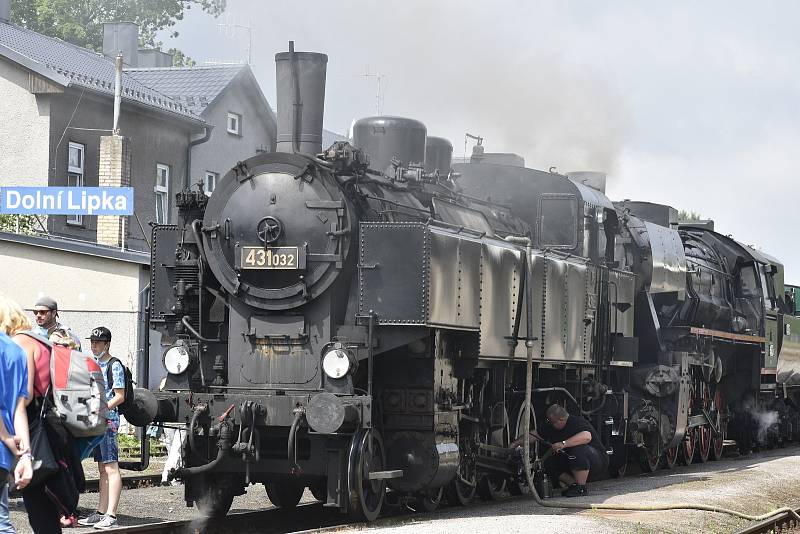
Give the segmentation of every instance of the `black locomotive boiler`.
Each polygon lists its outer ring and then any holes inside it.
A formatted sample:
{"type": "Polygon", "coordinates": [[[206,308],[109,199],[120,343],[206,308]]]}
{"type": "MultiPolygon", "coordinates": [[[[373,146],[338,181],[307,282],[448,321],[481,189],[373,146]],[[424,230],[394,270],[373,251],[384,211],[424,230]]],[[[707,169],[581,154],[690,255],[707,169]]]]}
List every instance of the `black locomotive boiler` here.
{"type": "Polygon", "coordinates": [[[320,501],[357,519],[375,519],[387,498],[432,510],[444,495],[455,504],[526,490],[497,456],[523,430],[526,342],[535,350],[532,427],[550,402],[563,403],[572,413],[589,418],[603,435],[617,475],[634,452],[647,468],[718,456],[726,431],[748,447],[773,443],[797,433],[796,392],[800,327],[784,308],[782,266],[773,259],[702,226],[680,227],[669,207],[629,202],[614,204],[601,191],[576,178],[514,166],[475,162],[451,167],[447,141],[430,138],[421,122],[394,117],[372,117],[355,123],[353,144],[337,143],[323,151],[320,143],[327,56],[291,51],[277,55],[278,151],[250,158],[230,170],[210,199],[197,189],[178,194],[179,224],[157,226],[153,233],[150,328],[160,332],[167,379],[159,398],[158,420],[187,424],[182,467],[174,474],[185,481],[185,500],[210,515],[224,514],[249,484],[262,483],[275,506],[294,507],[307,486],[320,501]],[[764,432],[759,414],[779,413],[764,432]]]}

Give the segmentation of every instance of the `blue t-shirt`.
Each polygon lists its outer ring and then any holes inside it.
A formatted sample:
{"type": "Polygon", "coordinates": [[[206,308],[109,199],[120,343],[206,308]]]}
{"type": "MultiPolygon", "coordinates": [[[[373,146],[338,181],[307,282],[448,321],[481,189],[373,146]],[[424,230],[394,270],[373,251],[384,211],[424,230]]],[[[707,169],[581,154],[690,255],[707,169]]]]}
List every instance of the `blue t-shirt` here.
{"type": "MultiPolygon", "coordinates": [[[[15,407],[20,397],[27,398],[27,383],[28,379],[27,360],[24,351],[5,334],[0,333],[0,410],[5,426],[9,433],[14,434],[15,432],[13,423],[15,407]]],[[[5,445],[0,445],[0,468],[9,470],[14,457],[11,451],[5,445]]]]}
{"type": "MultiPolygon", "coordinates": [[[[125,383],[124,369],[120,361],[115,361],[111,373],[113,382],[110,384],[106,383],[105,388],[106,398],[108,402],[114,397],[115,393],[112,389],[125,389],[125,383]]],[[[108,412],[109,427],[116,431],[119,427],[120,420],[118,410],[114,409],[108,412]]],[[[108,364],[112,359],[108,358],[104,361],[96,359],[101,369],[102,375],[106,381],[108,377],[108,364]]]]}

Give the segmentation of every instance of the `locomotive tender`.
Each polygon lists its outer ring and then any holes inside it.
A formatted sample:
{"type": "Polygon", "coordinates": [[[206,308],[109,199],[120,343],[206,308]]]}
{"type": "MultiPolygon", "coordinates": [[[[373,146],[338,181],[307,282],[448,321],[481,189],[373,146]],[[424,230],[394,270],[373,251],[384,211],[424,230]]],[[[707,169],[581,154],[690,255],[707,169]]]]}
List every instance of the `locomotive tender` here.
{"type": "Polygon", "coordinates": [[[321,134],[327,56],[292,50],[277,54],[278,122],[277,151],[250,158],[230,170],[210,199],[197,189],[178,194],[179,223],[154,227],[149,327],[160,332],[167,378],[159,397],[157,421],[187,424],[183,467],[174,474],[185,481],[185,500],[210,515],[224,515],[249,483],[262,483],[275,506],[295,507],[307,486],[324,503],[363,521],[377,518],[386,498],[429,510],[446,494],[449,502],[466,505],[477,495],[494,499],[505,490],[526,491],[498,458],[499,450],[522,432],[526,344],[535,350],[532,428],[550,403],[557,402],[592,421],[608,447],[613,475],[623,472],[631,452],[648,468],[719,457],[726,432],[744,447],[771,445],[798,434],[797,387],[800,382],[800,324],[787,307],[780,262],[705,227],[679,225],[670,207],[627,201],[615,204],[584,178],[478,161],[450,166],[452,147],[446,140],[429,137],[422,122],[394,117],[372,117],[355,123],[353,145],[339,142],[322,151],[321,134]],[[533,247],[519,246],[520,238],[528,238],[533,247]]]}

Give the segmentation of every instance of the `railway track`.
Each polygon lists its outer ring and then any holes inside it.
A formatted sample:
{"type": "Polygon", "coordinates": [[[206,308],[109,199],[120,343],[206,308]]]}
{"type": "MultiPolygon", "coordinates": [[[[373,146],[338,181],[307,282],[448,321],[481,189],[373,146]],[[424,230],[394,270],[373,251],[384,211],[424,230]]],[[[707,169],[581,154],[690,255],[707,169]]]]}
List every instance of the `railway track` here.
{"type": "MultiPolygon", "coordinates": [[[[773,534],[795,532],[800,532],[800,524],[790,513],[786,512],[766,520],[751,524],[735,532],[734,534],[773,534]]],[[[794,510],[800,514],[800,507],[794,510]]]]}
{"type": "Polygon", "coordinates": [[[215,519],[200,518],[189,520],[170,521],[120,528],[115,532],[124,533],[169,534],[199,534],[203,533],[232,534],[255,532],[267,534],[278,533],[300,534],[310,532],[323,532],[336,530],[349,522],[347,517],[324,509],[320,502],[299,504],[295,510],[289,511],[276,508],[249,512],[232,513],[223,518],[215,519]]]}
{"type": "MultiPolygon", "coordinates": [[[[142,475],[124,476],[122,479],[122,484],[124,489],[132,489],[155,486],[161,484],[161,474],[153,474],[149,475],[142,475]]],[[[97,493],[99,490],[99,479],[87,479],[85,493],[97,493]]],[[[18,491],[12,489],[11,494],[12,497],[16,497],[20,496],[18,491]]]]}

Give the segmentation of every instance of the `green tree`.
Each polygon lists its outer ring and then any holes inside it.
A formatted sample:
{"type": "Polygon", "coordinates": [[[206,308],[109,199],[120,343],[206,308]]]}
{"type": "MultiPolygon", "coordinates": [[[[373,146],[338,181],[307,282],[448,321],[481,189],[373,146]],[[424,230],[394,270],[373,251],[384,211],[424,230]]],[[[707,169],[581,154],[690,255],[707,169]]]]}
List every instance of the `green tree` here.
{"type": "MultiPolygon", "coordinates": [[[[157,47],[164,44],[157,40],[157,33],[165,29],[174,27],[177,22],[182,20],[186,11],[195,7],[216,17],[225,11],[227,0],[12,0],[11,5],[12,22],[42,34],[57,38],[98,52],[102,52],[103,30],[102,24],[106,22],[129,21],[139,24],[139,45],[145,47],[157,47]]],[[[182,64],[188,64],[192,60],[181,53],[178,58],[182,64]]],[[[169,37],[176,37],[179,33],[173,30],[169,37]]]]}
{"type": "Polygon", "coordinates": [[[703,220],[702,215],[693,211],[680,210],[678,216],[678,221],[698,221],[703,220]]]}
{"type": "Polygon", "coordinates": [[[0,214],[0,231],[15,233],[19,232],[23,234],[32,235],[36,234],[41,229],[41,225],[36,219],[34,215],[24,215],[0,214]]]}

